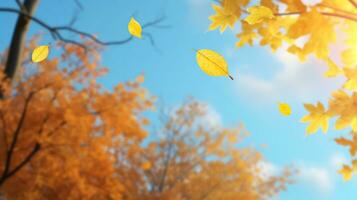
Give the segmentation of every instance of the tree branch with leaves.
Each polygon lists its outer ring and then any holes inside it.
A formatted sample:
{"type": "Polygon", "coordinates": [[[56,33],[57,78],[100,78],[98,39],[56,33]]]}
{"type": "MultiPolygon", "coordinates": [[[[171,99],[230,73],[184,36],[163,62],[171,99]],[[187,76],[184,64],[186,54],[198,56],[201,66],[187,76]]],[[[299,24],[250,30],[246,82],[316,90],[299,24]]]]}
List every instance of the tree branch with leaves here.
{"type": "MultiPolygon", "coordinates": [[[[241,23],[241,29],[237,34],[238,41],[235,46],[240,47],[247,45],[253,45],[255,41],[262,46],[269,46],[274,52],[278,49],[284,49],[290,53],[296,55],[301,61],[305,61],[308,55],[312,55],[324,61],[328,69],[325,73],[326,77],[331,78],[339,76],[343,76],[346,80],[337,91],[332,93],[327,105],[318,102],[315,104],[306,104],[304,105],[309,114],[303,117],[301,121],[309,124],[306,130],[308,134],[312,134],[316,132],[321,128],[324,132],[328,131],[330,120],[333,118],[337,119],[334,124],[335,129],[340,130],[351,130],[352,140],[343,137],[335,140],[340,145],[355,149],[357,142],[355,135],[357,132],[357,108],[355,103],[357,95],[357,42],[356,38],[357,32],[357,3],[353,0],[336,1],[328,0],[323,0],[319,3],[312,5],[306,5],[300,0],[292,1],[280,0],[276,1],[268,0],[262,0],[252,7],[248,7],[250,1],[221,0],[218,4],[213,6],[216,13],[210,17],[211,22],[210,31],[220,27],[221,32],[225,31],[227,27],[232,27],[237,23],[241,23]],[[331,46],[342,37],[346,38],[342,43],[343,49],[338,52],[339,56],[332,55],[332,50],[338,51],[331,46]],[[302,38],[306,39],[302,45],[297,43],[302,38]]],[[[353,174],[357,173],[357,160],[353,159],[350,166],[344,165],[340,172],[343,176],[345,180],[349,180],[353,174]]],[[[355,156],[354,151],[351,151],[351,156],[355,156]]]]}

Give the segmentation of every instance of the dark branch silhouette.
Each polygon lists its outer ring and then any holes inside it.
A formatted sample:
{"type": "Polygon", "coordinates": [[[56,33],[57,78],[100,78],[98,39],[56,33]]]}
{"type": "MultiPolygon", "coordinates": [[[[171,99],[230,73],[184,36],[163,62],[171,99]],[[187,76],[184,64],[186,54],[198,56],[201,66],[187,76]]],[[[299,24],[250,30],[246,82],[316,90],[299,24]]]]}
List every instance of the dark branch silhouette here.
{"type": "MultiPolygon", "coordinates": [[[[127,43],[133,39],[133,36],[129,36],[125,39],[114,41],[104,41],[99,39],[94,35],[87,32],[76,29],[70,26],[51,26],[46,23],[38,18],[30,15],[20,10],[15,9],[11,8],[0,8],[0,12],[4,12],[15,13],[23,15],[49,31],[53,39],[62,41],[63,42],[73,44],[79,46],[87,51],[86,45],[78,41],[66,38],[63,34],[64,31],[70,32],[79,35],[83,36],[101,45],[107,46],[112,45],[121,45],[127,43]]],[[[159,24],[165,20],[165,16],[163,16],[155,20],[147,23],[142,26],[143,30],[144,30],[150,27],[159,28],[166,28],[170,26],[165,26],[159,24]]],[[[146,32],[142,32],[144,36],[148,37],[152,45],[155,45],[153,38],[151,34],[146,32]]]]}

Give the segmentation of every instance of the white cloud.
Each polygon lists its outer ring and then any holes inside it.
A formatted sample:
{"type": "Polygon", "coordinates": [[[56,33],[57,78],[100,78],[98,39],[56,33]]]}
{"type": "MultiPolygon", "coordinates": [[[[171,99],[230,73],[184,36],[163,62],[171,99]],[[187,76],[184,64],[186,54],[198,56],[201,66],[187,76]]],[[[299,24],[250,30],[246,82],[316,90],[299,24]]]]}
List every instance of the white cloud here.
{"type": "Polygon", "coordinates": [[[331,194],[332,191],[334,187],[334,185],[332,177],[332,172],[328,169],[320,167],[314,166],[313,166],[302,165],[298,167],[299,173],[299,179],[298,181],[305,186],[309,188],[311,188],[315,191],[316,191],[321,195],[326,195],[331,194]]]}
{"type": "Polygon", "coordinates": [[[207,0],[186,0],[188,1],[189,11],[189,16],[191,20],[190,21],[196,26],[202,26],[203,23],[206,27],[206,23],[207,24],[209,20],[207,18],[212,10],[211,6],[212,2],[207,0]]]}
{"type": "MultiPolygon", "coordinates": [[[[305,187],[310,188],[314,191],[317,191],[321,195],[326,195],[330,194],[334,187],[334,183],[333,176],[335,171],[330,169],[329,166],[325,168],[312,165],[307,165],[304,161],[298,165],[293,167],[298,170],[297,176],[292,178],[297,181],[296,184],[300,184],[305,187]]],[[[267,161],[259,161],[256,166],[259,170],[259,175],[264,179],[268,179],[268,178],[279,174],[282,169],[282,167],[267,161]]]]}
{"type": "Polygon", "coordinates": [[[200,122],[203,124],[205,124],[210,127],[214,128],[218,128],[222,127],[222,118],[220,114],[210,105],[205,103],[201,103],[201,105],[203,109],[206,113],[206,115],[202,117],[200,122]]]}
{"type": "Polygon", "coordinates": [[[292,99],[299,101],[311,101],[320,100],[329,96],[331,92],[339,87],[342,83],[343,78],[328,78],[324,77],[324,72],[327,68],[323,62],[313,58],[309,58],[307,62],[303,63],[299,61],[297,57],[287,52],[285,48],[281,48],[273,56],[281,63],[281,67],[271,78],[267,79],[259,78],[251,74],[244,74],[240,73],[237,82],[239,90],[245,92],[250,99],[260,100],[264,101],[268,100],[273,101],[278,101],[292,99]]]}

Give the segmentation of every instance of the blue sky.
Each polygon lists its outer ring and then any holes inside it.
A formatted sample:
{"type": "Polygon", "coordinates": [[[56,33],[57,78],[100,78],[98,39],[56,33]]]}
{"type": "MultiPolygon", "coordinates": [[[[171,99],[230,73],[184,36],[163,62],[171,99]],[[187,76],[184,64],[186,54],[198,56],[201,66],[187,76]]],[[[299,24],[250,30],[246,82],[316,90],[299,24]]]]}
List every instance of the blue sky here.
{"type": "MultiPolygon", "coordinates": [[[[101,80],[108,89],[119,82],[133,79],[142,72],[146,76],[144,85],[153,95],[157,96],[170,106],[174,106],[182,102],[189,95],[210,106],[211,120],[226,126],[235,126],[241,121],[252,134],[248,139],[247,143],[260,149],[267,160],[265,165],[268,172],[273,172],[284,166],[292,164],[301,171],[296,178],[297,183],[291,186],[282,194],[280,199],[295,200],[337,199],[352,200],[356,194],[357,178],[345,183],[336,172],[341,164],[349,159],[347,150],[336,145],[333,139],[342,133],[331,131],[325,136],[320,132],[309,137],[305,135],[305,125],[299,122],[300,117],[306,114],[301,103],[319,100],[326,102],[330,92],[339,86],[341,80],[323,78],[324,68],[318,61],[311,59],[303,64],[282,50],[273,54],[269,49],[257,46],[251,47],[235,48],[235,34],[239,29],[229,30],[222,34],[217,31],[207,32],[209,23],[208,16],[213,13],[210,4],[214,1],[204,0],[133,0],[129,1],[119,0],[83,0],[84,9],[79,15],[75,27],[95,34],[103,40],[114,40],[128,37],[127,24],[132,15],[143,24],[165,14],[168,18],[163,24],[170,25],[171,29],[147,29],[155,37],[156,47],[151,46],[149,41],[136,39],[123,46],[110,46],[103,52],[102,63],[110,69],[110,73],[101,80]],[[209,77],[202,72],[196,64],[194,49],[208,48],[219,52],[227,59],[231,73],[235,78],[234,82],[225,77],[209,77]],[[282,117],[277,111],[277,101],[288,102],[294,110],[291,117],[282,117]],[[260,144],[266,144],[267,148],[261,148],[260,144]]],[[[42,1],[35,15],[52,25],[68,24],[74,12],[78,10],[72,0],[53,0],[49,1],[42,1]]],[[[2,26],[0,33],[0,49],[7,48],[14,25],[15,15],[0,12],[0,22],[2,26]]],[[[33,23],[29,33],[45,32],[45,44],[50,40],[47,32],[33,23]]],[[[1,7],[16,7],[13,0],[0,1],[1,7]]]]}

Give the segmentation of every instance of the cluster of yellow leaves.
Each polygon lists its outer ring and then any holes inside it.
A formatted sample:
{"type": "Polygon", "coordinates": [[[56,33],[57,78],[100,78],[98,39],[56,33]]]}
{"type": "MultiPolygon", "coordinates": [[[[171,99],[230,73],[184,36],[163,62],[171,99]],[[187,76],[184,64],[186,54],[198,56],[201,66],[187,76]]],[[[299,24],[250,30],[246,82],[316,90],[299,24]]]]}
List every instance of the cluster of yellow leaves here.
{"type": "MultiPolygon", "coordinates": [[[[110,91],[103,88],[96,80],[106,73],[106,69],[100,65],[97,47],[93,44],[85,42],[92,49],[87,52],[77,46],[65,45],[65,49],[58,58],[50,59],[34,64],[27,64],[23,69],[15,87],[11,88],[7,82],[2,82],[1,86],[4,92],[4,98],[0,102],[0,172],[4,171],[7,158],[13,142],[16,138],[9,171],[12,171],[24,161],[35,147],[39,149],[32,159],[3,184],[0,189],[0,193],[8,199],[121,199],[122,195],[123,185],[116,175],[116,158],[111,149],[121,148],[118,141],[121,138],[134,138],[141,141],[148,134],[143,128],[143,121],[147,121],[140,113],[147,109],[152,107],[152,100],[144,89],[139,86],[144,77],[139,77],[136,81],[119,84],[110,91]]],[[[28,55],[37,45],[36,41],[31,41],[24,54],[28,55]]]]}
{"type": "MultiPolygon", "coordinates": [[[[347,139],[343,137],[337,138],[335,140],[337,144],[344,146],[349,147],[349,149],[351,156],[355,156],[357,151],[357,136],[355,133],[352,138],[353,139],[347,139]]],[[[356,174],[357,172],[357,160],[352,160],[351,165],[353,166],[343,165],[343,166],[341,170],[338,172],[342,174],[344,180],[347,181],[351,179],[353,174],[356,174]]]]}
{"type": "MultiPolygon", "coordinates": [[[[323,0],[319,3],[311,5],[305,5],[302,0],[280,0],[276,1],[268,0],[262,0],[251,7],[251,1],[222,0],[219,5],[214,5],[215,15],[211,16],[212,24],[210,29],[220,28],[223,32],[228,24],[231,28],[237,22],[241,22],[241,28],[237,35],[238,41],[236,44],[239,48],[247,44],[252,45],[254,41],[258,41],[261,46],[269,46],[274,51],[286,44],[288,52],[297,56],[300,60],[305,61],[308,55],[313,55],[326,62],[327,70],[324,76],[329,77],[343,76],[346,80],[339,90],[333,93],[326,107],[319,101],[316,106],[310,104],[305,104],[305,108],[310,113],[300,120],[309,124],[306,130],[308,134],[315,133],[320,127],[324,132],[328,132],[329,120],[336,117],[335,128],[339,130],[344,129],[352,129],[352,135],[357,132],[357,60],[357,7],[352,3],[356,1],[340,0],[323,0]],[[342,45],[332,51],[331,47],[336,46],[337,34],[340,38],[344,38],[342,45]],[[229,16],[229,22],[227,18],[223,16],[229,16]]],[[[342,171],[347,171],[351,172],[352,167],[348,168],[345,166],[342,171]]],[[[283,110],[279,108],[281,113],[285,115],[283,110]]]]}
{"type": "Polygon", "coordinates": [[[272,11],[268,8],[264,6],[254,6],[247,9],[250,15],[249,16],[245,18],[245,22],[246,21],[251,25],[255,24],[260,23],[265,20],[269,19],[273,19],[274,17],[274,15],[272,11]]]}

